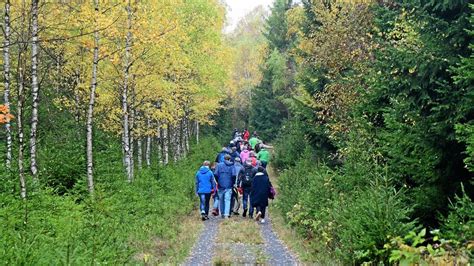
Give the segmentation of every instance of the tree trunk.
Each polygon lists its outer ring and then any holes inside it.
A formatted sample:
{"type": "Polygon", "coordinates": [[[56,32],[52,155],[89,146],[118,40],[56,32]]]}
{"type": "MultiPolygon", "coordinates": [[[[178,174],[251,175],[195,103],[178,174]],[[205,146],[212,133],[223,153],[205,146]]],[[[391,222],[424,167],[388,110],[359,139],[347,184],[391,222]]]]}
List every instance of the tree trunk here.
{"type": "Polygon", "coordinates": [[[161,139],[162,139],[163,153],[163,164],[166,165],[169,163],[169,137],[168,139],[169,131],[169,123],[167,127],[163,127],[163,133],[161,139]]]}
{"type": "Polygon", "coordinates": [[[32,93],[32,107],[31,122],[30,145],[30,169],[34,179],[37,179],[38,170],[37,161],[37,135],[38,117],[39,95],[38,75],[37,71],[38,65],[38,4],[39,0],[32,0],[31,13],[32,11],[32,52],[31,59],[32,67],[31,65],[32,93]]]}
{"type": "Polygon", "coordinates": [[[143,138],[139,137],[137,139],[137,150],[138,148],[137,155],[138,169],[141,170],[142,170],[142,162],[143,156],[142,143],[142,139],[143,138]]]}
{"type": "Polygon", "coordinates": [[[162,128],[160,124],[158,124],[157,131],[158,132],[157,137],[157,147],[158,161],[159,165],[163,165],[164,161],[163,144],[163,137],[164,133],[163,132],[164,129],[162,128]]]}
{"type": "Polygon", "coordinates": [[[22,60],[22,53],[23,52],[19,51],[18,83],[18,94],[17,113],[16,122],[17,120],[18,140],[18,167],[20,183],[20,195],[22,199],[26,199],[27,193],[26,187],[26,183],[24,171],[24,141],[23,120],[23,116],[24,94],[24,79],[23,74],[24,68],[21,64],[22,60]]]}
{"type": "Polygon", "coordinates": [[[200,134],[199,129],[200,124],[199,126],[199,121],[194,122],[196,123],[196,143],[199,143],[199,132],[200,134]]]}
{"type": "Polygon", "coordinates": [[[189,139],[190,136],[189,131],[189,122],[187,118],[187,116],[184,121],[184,132],[185,148],[185,152],[186,154],[189,153],[190,148],[189,139]]]}
{"type": "Polygon", "coordinates": [[[123,139],[124,161],[127,178],[128,182],[133,182],[133,175],[131,162],[130,143],[129,113],[128,99],[129,79],[129,72],[131,65],[131,41],[132,37],[131,28],[131,23],[132,17],[130,4],[130,0],[128,2],[127,11],[128,17],[127,24],[128,30],[126,38],[125,56],[124,73],[124,82],[122,90],[122,117],[123,135],[123,139]]]}
{"type": "MultiPolygon", "coordinates": [[[[3,47],[4,55],[4,86],[5,84],[4,93],[4,103],[10,113],[10,84],[11,86],[10,77],[10,54],[9,50],[11,34],[10,33],[10,1],[6,0],[5,4],[4,25],[4,49],[3,47]]],[[[5,124],[6,134],[6,144],[7,148],[6,153],[6,166],[9,171],[11,169],[12,153],[12,138],[11,123],[8,119],[5,124]]]]}
{"type": "Polygon", "coordinates": [[[97,72],[99,56],[98,57],[99,47],[99,34],[97,28],[97,22],[96,20],[99,14],[99,5],[98,0],[94,0],[95,16],[94,48],[93,58],[92,79],[90,89],[90,96],[88,109],[87,113],[86,132],[86,138],[87,146],[86,150],[87,160],[87,174],[88,188],[90,193],[94,192],[93,164],[93,114],[95,102],[97,82],[97,72]]]}
{"type": "MultiPolygon", "coordinates": [[[[152,138],[151,140],[151,135],[147,132],[146,142],[145,151],[145,158],[147,167],[150,167],[151,163],[150,157],[151,153],[151,144],[152,138]]],[[[151,122],[149,118],[147,118],[147,131],[149,131],[151,127],[151,122]]]]}
{"type": "Polygon", "coordinates": [[[170,126],[170,136],[173,155],[173,161],[176,163],[178,161],[179,149],[179,143],[177,133],[177,126],[171,125],[170,126]]]}

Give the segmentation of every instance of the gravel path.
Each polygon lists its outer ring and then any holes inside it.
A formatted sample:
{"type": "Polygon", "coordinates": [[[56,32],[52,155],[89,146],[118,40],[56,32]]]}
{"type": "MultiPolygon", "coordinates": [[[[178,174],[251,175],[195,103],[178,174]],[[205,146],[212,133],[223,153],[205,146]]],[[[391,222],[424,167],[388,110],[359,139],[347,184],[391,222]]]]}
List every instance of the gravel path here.
{"type": "Polygon", "coordinates": [[[205,226],[193,248],[190,255],[184,264],[185,265],[212,265],[212,258],[214,254],[215,242],[216,237],[218,232],[218,223],[222,219],[210,216],[210,219],[204,222],[205,226]]]}
{"type": "MultiPolygon", "coordinates": [[[[267,257],[267,265],[298,265],[299,263],[297,259],[288,249],[282,242],[278,237],[273,230],[271,225],[271,221],[270,217],[266,217],[266,223],[261,225],[261,229],[262,235],[265,241],[264,250],[267,257]]],[[[269,216],[268,214],[265,216],[269,216]]]]}

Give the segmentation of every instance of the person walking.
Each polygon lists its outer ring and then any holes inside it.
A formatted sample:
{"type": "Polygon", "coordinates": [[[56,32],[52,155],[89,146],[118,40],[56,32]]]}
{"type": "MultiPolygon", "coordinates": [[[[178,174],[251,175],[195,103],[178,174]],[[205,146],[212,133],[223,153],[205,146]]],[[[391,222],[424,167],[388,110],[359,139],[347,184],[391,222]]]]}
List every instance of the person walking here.
{"type": "Polygon", "coordinates": [[[232,190],[231,205],[230,209],[233,215],[239,215],[240,203],[239,199],[238,186],[238,174],[244,167],[241,163],[240,157],[236,157],[234,161],[234,166],[236,175],[236,179],[232,190]]]}
{"type": "MultiPolygon", "coordinates": [[[[214,175],[214,183],[216,183],[216,184],[215,188],[211,191],[211,193],[213,197],[213,209],[212,213],[214,216],[218,216],[219,214],[219,199],[217,191],[217,183],[214,175]]],[[[216,170],[217,164],[216,162],[212,162],[210,166],[210,170],[211,170],[213,174],[216,170]]]]}
{"type": "Polygon", "coordinates": [[[257,160],[256,155],[254,151],[251,151],[249,157],[250,155],[249,160],[250,158],[252,162],[252,166],[254,167],[257,167],[257,160]]]}
{"type": "Polygon", "coordinates": [[[253,137],[249,139],[249,143],[253,151],[254,150],[255,150],[257,144],[261,143],[262,142],[259,138],[258,140],[258,136],[256,132],[254,132],[253,137]]]}
{"type": "Polygon", "coordinates": [[[217,163],[221,163],[224,162],[224,158],[226,154],[230,154],[231,152],[231,150],[229,148],[225,147],[223,147],[221,151],[217,154],[215,162],[217,163]]]}
{"type": "Polygon", "coordinates": [[[250,152],[246,146],[245,145],[241,153],[240,152],[240,156],[241,162],[245,164],[245,163],[250,156],[250,152]]]}
{"type": "Polygon", "coordinates": [[[261,146],[261,148],[257,155],[257,161],[258,159],[261,163],[261,166],[266,169],[268,163],[269,163],[271,155],[270,154],[268,150],[263,146],[261,146]]]}
{"type": "Polygon", "coordinates": [[[250,133],[246,127],[243,133],[243,140],[246,142],[248,142],[250,137],[250,133]]]}
{"type": "Polygon", "coordinates": [[[240,161],[240,155],[238,151],[237,150],[237,149],[235,145],[231,147],[231,151],[230,155],[231,157],[231,161],[234,162],[236,158],[239,158],[240,161]]]}
{"type": "Polygon", "coordinates": [[[227,153],[224,158],[224,162],[218,164],[214,173],[218,184],[218,194],[220,206],[220,211],[222,218],[229,218],[230,214],[231,196],[236,176],[234,164],[231,160],[231,156],[227,153]]]}
{"type": "Polygon", "coordinates": [[[202,165],[195,175],[196,183],[196,193],[199,197],[200,201],[200,206],[201,218],[203,221],[208,219],[209,211],[209,205],[211,193],[215,188],[216,186],[213,173],[210,169],[210,161],[204,161],[202,165]]]}
{"type": "Polygon", "coordinates": [[[246,217],[248,210],[249,214],[249,218],[253,218],[253,208],[250,199],[250,195],[252,191],[252,185],[253,179],[256,173],[256,169],[252,165],[252,161],[249,157],[244,164],[244,168],[240,170],[239,174],[238,185],[242,195],[243,208],[243,212],[242,217],[246,217]]]}
{"type": "Polygon", "coordinates": [[[250,194],[250,198],[252,206],[256,208],[256,215],[255,219],[261,223],[265,223],[265,218],[266,208],[268,205],[268,199],[270,195],[270,190],[272,186],[267,173],[264,168],[260,166],[257,170],[257,172],[254,177],[252,183],[252,190],[250,194]]]}

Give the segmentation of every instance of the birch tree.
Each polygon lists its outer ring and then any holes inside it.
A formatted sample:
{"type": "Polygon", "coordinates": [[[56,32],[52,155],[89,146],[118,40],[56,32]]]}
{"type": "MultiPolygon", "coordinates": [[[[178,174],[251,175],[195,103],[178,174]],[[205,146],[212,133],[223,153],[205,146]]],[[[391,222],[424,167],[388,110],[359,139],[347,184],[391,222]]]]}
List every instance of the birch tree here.
{"type": "MultiPolygon", "coordinates": [[[[10,15],[10,0],[6,0],[5,4],[4,23],[4,46],[3,50],[4,62],[4,104],[8,111],[10,109],[10,87],[11,83],[10,78],[10,48],[9,50],[11,36],[10,15]]],[[[12,135],[11,124],[9,119],[7,119],[5,124],[6,134],[6,144],[7,148],[6,153],[6,165],[7,169],[11,169],[12,153],[12,135]]]]}
{"type": "Polygon", "coordinates": [[[97,71],[99,59],[99,34],[97,24],[98,24],[97,19],[99,15],[99,4],[98,0],[94,0],[94,23],[95,27],[94,34],[94,47],[92,69],[92,76],[90,88],[89,103],[87,112],[86,133],[87,134],[86,139],[87,145],[86,149],[87,159],[87,174],[88,188],[90,193],[94,192],[93,162],[93,121],[94,109],[96,93],[96,88],[98,83],[97,76],[97,71]]]}
{"type": "Polygon", "coordinates": [[[131,65],[131,50],[132,34],[131,30],[132,26],[132,13],[130,0],[129,0],[126,8],[127,12],[127,29],[125,49],[124,70],[124,80],[122,90],[122,113],[123,137],[122,142],[124,153],[124,161],[128,183],[133,181],[132,170],[132,166],[130,148],[130,139],[129,116],[128,94],[129,84],[129,73],[131,65]]]}
{"type": "Polygon", "coordinates": [[[35,180],[37,177],[38,172],[37,159],[37,134],[38,118],[39,95],[38,72],[38,16],[38,6],[39,0],[32,0],[31,8],[32,16],[31,28],[32,32],[31,45],[32,52],[31,57],[31,86],[32,101],[31,122],[30,145],[30,170],[35,180]]]}

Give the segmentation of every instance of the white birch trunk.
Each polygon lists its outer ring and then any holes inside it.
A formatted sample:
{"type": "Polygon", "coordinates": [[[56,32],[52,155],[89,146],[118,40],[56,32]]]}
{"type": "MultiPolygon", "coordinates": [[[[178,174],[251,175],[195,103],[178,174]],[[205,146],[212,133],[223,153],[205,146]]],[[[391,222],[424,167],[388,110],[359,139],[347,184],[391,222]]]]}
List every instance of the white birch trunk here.
{"type": "MultiPolygon", "coordinates": [[[[151,152],[151,143],[152,139],[150,134],[148,133],[146,138],[145,153],[145,159],[147,167],[150,167],[151,163],[151,158],[150,160],[151,152]]],[[[149,118],[147,118],[147,130],[148,132],[151,128],[151,122],[149,118]]]]}
{"type": "Polygon", "coordinates": [[[32,12],[32,52],[31,59],[32,67],[31,65],[32,93],[32,107],[31,122],[30,145],[30,169],[34,179],[37,179],[38,170],[37,161],[37,133],[38,117],[39,95],[38,75],[37,71],[38,65],[38,4],[39,0],[32,0],[31,10],[32,12]]]}
{"type": "MultiPolygon", "coordinates": [[[[10,106],[10,87],[11,83],[10,78],[10,50],[9,50],[11,34],[10,33],[10,0],[6,0],[5,4],[4,23],[4,46],[3,50],[4,62],[4,103],[7,108],[11,113],[10,106]]],[[[12,155],[12,136],[11,123],[8,119],[5,124],[6,134],[6,166],[9,171],[11,169],[12,155]]]]}
{"type": "MultiPolygon", "coordinates": [[[[25,176],[24,171],[24,140],[23,119],[24,89],[24,83],[23,70],[21,66],[19,66],[18,74],[18,95],[17,112],[17,116],[18,144],[18,167],[20,183],[20,195],[22,199],[26,199],[27,193],[25,176]]],[[[22,62],[21,56],[21,52],[19,52],[19,65],[21,60],[22,62]]]]}
{"type": "Polygon", "coordinates": [[[199,130],[200,124],[199,126],[199,121],[194,122],[196,123],[196,143],[199,143],[199,132],[200,134],[199,130]]]}
{"type": "Polygon", "coordinates": [[[163,164],[166,165],[169,163],[169,140],[168,136],[169,134],[169,124],[168,126],[163,128],[162,142],[163,148],[163,164]]]}
{"type": "Polygon", "coordinates": [[[137,157],[138,169],[141,170],[142,170],[142,164],[143,154],[142,139],[143,138],[139,137],[137,139],[137,157]]]}
{"type": "Polygon", "coordinates": [[[185,150],[186,156],[188,152],[189,154],[190,147],[189,140],[190,136],[189,131],[189,122],[187,118],[184,121],[184,128],[185,146],[185,150]]]}
{"type": "MultiPolygon", "coordinates": [[[[86,139],[87,145],[86,149],[87,161],[87,174],[88,188],[90,193],[94,192],[93,164],[93,120],[95,100],[96,95],[97,79],[97,72],[99,56],[98,54],[99,50],[99,34],[97,28],[97,21],[95,21],[94,44],[92,76],[90,90],[89,107],[88,105],[86,128],[86,139]]],[[[95,18],[97,18],[99,14],[99,5],[98,0],[94,0],[95,18]]]]}
{"type": "Polygon", "coordinates": [[[163,131],[164,129],[159,125],[158,124],[157,131],[158,131],[157,138],[157,149],[158,159],[159,165],[163,165],[164,161],[163,144],[163,138],[162,136],[164,135],[163,131]]]}
{"type": "Polygon", "coordinates": [[[131,162],[130,143],[129,113],[128,99],[129,79],[129,75],[131,56],[131,37],[132,39],[131,30],[131,13],[130,0],[128,2],[127,11],[128,17],[127,24],[128,30],[126,38],[125,58],[124,71],[124,82],[122,90],[122,121],[123,139],[124,161],[127,178],[128,182],[133,182],[133,175],[131,162]]]}

